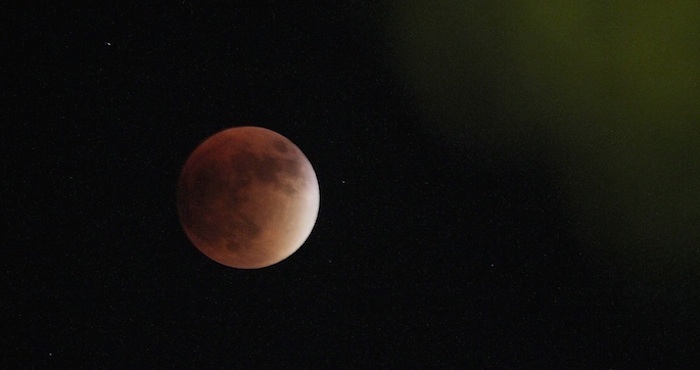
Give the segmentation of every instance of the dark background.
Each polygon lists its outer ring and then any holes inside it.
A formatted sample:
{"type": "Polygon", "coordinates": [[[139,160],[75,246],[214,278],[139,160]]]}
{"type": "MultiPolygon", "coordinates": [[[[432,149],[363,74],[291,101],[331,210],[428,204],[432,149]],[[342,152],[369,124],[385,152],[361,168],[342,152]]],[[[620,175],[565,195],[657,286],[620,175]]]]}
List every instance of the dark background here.
{"type": "MultiPolygon", "coordinates": [[[[3,368],[218,368],[230,367],[331,368],[534,368],[632,368],[682,364],[693,355],[693,342],[686,339],[697,330],[696,313],[683,297],[697,292],[668,285],[636,286],[594,257],[576,232],[544,150],[494,157],[479,136],[450,145],[430,130],[413,91],[395,74],[393,40],[385,31],[386,3],[342,1],[309,5],[292,2],[271,7],[235,5],[204,6],[184,0],[165,4],[148,2],[86,7],[26,5],[19,13],[4,4],[3,55],[12,57],[2,65],[2,146],[7,234],[2,268],[3,368]],[[264,126],[285,135],[303,150],[316,170],[322,194],[318,221],[306,244],[286,261],[262,270],[234,270],[210,261],[192,246],[180,227],[175,208],[175,186],[183,162],[200,142],[222,129],[242,125],[264,126]]],[[[481,103],[477,117],[499,108],[481,103]]],[[[485,100],[476,88],[470,98],[485,100]]]]}

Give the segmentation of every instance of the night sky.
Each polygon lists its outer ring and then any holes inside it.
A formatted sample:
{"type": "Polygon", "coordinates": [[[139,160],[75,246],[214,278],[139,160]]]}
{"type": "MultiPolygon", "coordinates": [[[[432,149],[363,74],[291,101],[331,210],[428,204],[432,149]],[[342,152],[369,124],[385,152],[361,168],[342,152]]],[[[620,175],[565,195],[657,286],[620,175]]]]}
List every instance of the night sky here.
{"type": "MultiPolygon", "coordinates": [[[[289,2],[270,7],[173,1],[84,6],[26,4],[19,13],[0,6],[10,32],[2,32],[2,54],[11,61],[2,64],[2,156],[6,241],[1,262],[2,368],[496,368],[634,368],[684,364],[695,352],[690,336],[698,330],[698,284],[658,279],[643,285],[618,271],[579,231],[580,221],[566,207],[567,198],[545,136],[526,149],[509,146],[493,149],[499,131],[469,136],[438,129],[411,82],[402,77],[389,2],[289,2]],[[263,126],[285,135],[304,151],[316,171],[322,196],[318,220],[306,244],[285,261],[261,270],[236,270],[214,263],[193,247],[180,226],[175,201],[177,180],[183,163],[198,144],[221,129],[246,125],[263,126]]],[[[465,89],[466,120],[505,120],[483,77],[465,89]]]]}

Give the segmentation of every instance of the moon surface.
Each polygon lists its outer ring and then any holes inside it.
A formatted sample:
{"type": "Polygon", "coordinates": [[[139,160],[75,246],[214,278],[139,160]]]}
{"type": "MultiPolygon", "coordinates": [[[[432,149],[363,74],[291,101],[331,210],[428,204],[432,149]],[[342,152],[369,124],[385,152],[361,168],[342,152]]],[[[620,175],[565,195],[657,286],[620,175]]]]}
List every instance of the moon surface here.
{"type": "Polygon", "coordinates": [[[317,219],[320,198],[318,181],[312,165],[300,149],[285,137],[273,131],[259,127],[246,126],[227,129],[213,135],[196,148],[184,165],[178,182],[177,203],[179,218],[185,232],[196,248],[211,259],[226,266],[242,269],[252,269],[266,267],[282,261],[299,249],[309,236],[317,219]]]}

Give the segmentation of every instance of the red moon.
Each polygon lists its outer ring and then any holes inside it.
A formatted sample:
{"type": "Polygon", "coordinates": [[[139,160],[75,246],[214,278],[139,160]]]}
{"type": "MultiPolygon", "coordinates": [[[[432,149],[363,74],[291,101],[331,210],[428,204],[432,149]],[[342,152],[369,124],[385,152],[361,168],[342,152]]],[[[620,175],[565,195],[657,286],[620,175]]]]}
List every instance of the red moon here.
{"type": "Polygon", "coordinates": [[[317,219],[320,198],[318,183],[314,169],[307,158],[297,146],[285,137],[275,132],[264,128],[248,126],[231,128],[213,135],[196,148],[184,165],[178,182],[177,205],[180,221],[185,232],[196,248],[209,258],[226,266],[242,269],[252,269],[266,267],[284,260],[296,251],[308,238],[317,219]]]}

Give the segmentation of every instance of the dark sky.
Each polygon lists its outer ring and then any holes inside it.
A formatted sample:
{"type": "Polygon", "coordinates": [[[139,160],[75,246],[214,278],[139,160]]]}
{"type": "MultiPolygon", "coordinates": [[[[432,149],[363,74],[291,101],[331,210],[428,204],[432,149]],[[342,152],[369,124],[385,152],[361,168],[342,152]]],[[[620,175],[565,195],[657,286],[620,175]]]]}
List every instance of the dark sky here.
{"type": "Polygon", "coordinates": [[[484,143],[444,144],[417,107],[415,95],[394,72],[392,40],[384,31],[385,9],[381,2],[338,1],[310,6],[293,3],[272,7],[232,5],[205,6],[184,0],[167,3],[133,2],[109,6],[28,5],[18,13],[0,7],[12,30],[1,37],[9,63],[2,64],[2,146],[8,247],[3,254],[2,368],[407,368],[418,366],[425,368],[623,368],[676,363],[691,354],[692,344],[684,339],[694,330],[687,308],[652,300],[658,292],[633,286],[584,251],[546,161],[531,152],[526,157],[492,158],[484,143]],[[315,230],[300,250],[282,263],[260,270],[234,270],[212,262],[194,248],[181,229],[175,207],[175,188],[181,166],[197,144],[221,129],[243,125],[263,126],[285,135],[303,150],[317,171],[322,203],[315,230]]]}

